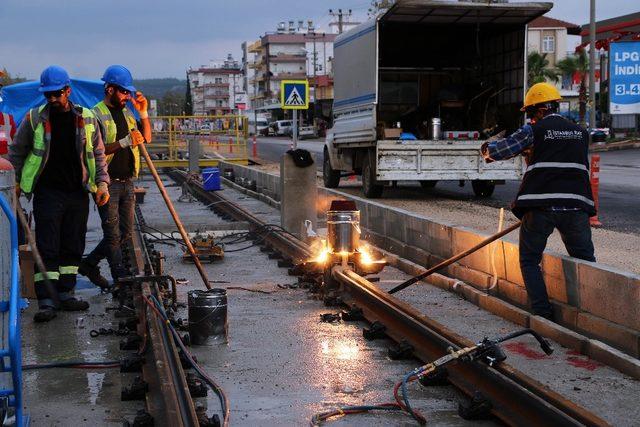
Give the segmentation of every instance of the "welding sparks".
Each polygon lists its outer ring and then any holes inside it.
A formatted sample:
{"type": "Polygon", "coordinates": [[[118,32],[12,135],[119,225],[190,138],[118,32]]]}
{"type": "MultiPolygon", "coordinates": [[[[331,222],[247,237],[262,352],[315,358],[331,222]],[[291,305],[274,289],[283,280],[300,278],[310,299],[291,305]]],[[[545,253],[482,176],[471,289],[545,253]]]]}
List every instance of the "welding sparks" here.
{"type": "Polygon", "coordinates": [[[360,254],[360,262],[364,265],[369,265],[375,262],[372,255],[369,247],[365,244],[361,244],[358,249],[358,251],[360,254]]]}
{"type": "Polygon", "coordinates": [[[311,261],[321,264],[323,264],[327,262],[329,258],[330,253],[331,253],[330,249],[327,245],[327,241],[325,239],[321,239],[313,244],[311,247],[312,252],[315,254],[311,261]]]}

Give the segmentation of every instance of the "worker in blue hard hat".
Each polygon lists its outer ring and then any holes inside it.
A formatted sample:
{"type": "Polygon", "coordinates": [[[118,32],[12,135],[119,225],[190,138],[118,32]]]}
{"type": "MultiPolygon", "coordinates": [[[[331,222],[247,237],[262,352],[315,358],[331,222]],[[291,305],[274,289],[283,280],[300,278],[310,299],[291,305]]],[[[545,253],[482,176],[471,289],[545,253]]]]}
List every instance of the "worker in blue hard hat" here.
{"type": "Polygon", "coordinates": [[[103,143],[97,119],[92,111],[72,103],[69,99],[71,91],[69,76],[63,68],[55,65],[47,68],[41,73],[39,89],[48,103],[30,110],[21,124],[9,149],[9,159],[14,166],[17,180],[16,189],[19,197],[21,191],[29,198],[33,197],[33,212],[35,221],[36,243],[47,271],[37,271],[34,277],[35,288],[40,310],[33,316],[36,322],[49,321],[56,317],[56,310],[76,311],[88,309],[89,304],[73,296],[78,268],[84,251],[89,209],[88,193],[94,193],[98,206],[106,204],[109,199],[108,185],[109,181],[103,143]],[[44,285],[47,278],[53,283],[53,287],[44,285]]]}
{"type": "Polygon", "coordinates": [[[104,289],[109,287],[108,281],[101,275],[98,265],[102,259],[107,258],[114,282],[118,281],[121,277],[130,275],[123,265],[121,246],[131,238],[133,226],[135,201],[133,179],[138,176],[140,168],[140,156],[138,144],[151,141],[151,128],[147,110],[148,103],[143,94],[135,89],[130,71],[122,65],[111,65],[106,69],[102,78],[104,82],[104,99],[92,108],[101,123],[105,144],[111,182],[109,189],[111,196],[109,203],[99,209],[102,222],[103,238],[93,251],[81,262],[80,273],[86,276],[95,284],[104,289]],[[134,114],[125,107],[130,100],[139,114],[141,123],[137,124],[134,114]]]}

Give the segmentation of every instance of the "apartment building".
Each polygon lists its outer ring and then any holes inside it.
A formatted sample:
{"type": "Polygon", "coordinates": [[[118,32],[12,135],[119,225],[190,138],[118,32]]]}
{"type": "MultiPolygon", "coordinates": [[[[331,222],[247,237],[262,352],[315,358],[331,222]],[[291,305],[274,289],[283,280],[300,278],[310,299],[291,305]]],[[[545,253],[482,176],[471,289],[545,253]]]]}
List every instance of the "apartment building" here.
{"type": "Polygon", "coordinates": [[[226,60],[221,63],[212,62],[207,66],[202,66],[196,69],[189,69],[187,73],[190,85],[193,108],[193,114],[198,115],[225,114],[236,112],[245,100],[242,96],[245,92],[242,72],[240,63],[229,54],[226,60]]]}
{"type": "Polygon", "coordinates": [[[275,32],[267,33],[258,40],[243,43],[243,67],[245,87],[252,108],[265,109],[275,109],[279,108],[280,85],[282,80],[295,79],[308,79],[310,86],[310,100],[313,104],[316,99],[333,99],[331,71],[331,65],[333,58],[333,44],[336,34],[323,32],[314,28],[312,21],[289,21],[288,23],[280,22],[275,32]]]}

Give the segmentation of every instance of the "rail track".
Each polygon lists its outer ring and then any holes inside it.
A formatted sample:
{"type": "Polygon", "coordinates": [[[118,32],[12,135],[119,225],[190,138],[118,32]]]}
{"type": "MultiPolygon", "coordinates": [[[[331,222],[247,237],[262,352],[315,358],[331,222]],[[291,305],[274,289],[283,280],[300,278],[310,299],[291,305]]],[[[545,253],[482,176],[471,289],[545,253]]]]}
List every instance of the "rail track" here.
{"type": "MultiPolygon", "coordinates": [[[[523,426],[554,425],[608,425],[605,421],[504,362],[492,367],[480,362],[460,362],[447,366],[448,381],[469,398],[480,395],[490,403],[492,415],[505,424],[523,426]]],[[[367,321],[371,323],[378,322],[384,326],[384,333],[398,343],[408,343],[415,357],[426,362],[442,357],[450,351],[470,346],[472,342],[419,312],[414,308],[382,290],[366,279],[347,268],[336,267],[331,270],[331,278],[340,284],[340,300],[349,306],[361,309],[367,321]]],[[[264,227],[264,223],[254,215],[217,192],[206,192],[198,182],[189,182],[189,186],[198,199],[208,205],[215,212],[247,223],[250,230],[258,230],[264,227]]],[[[293,264],[298,264],[311,258],[311,251],[307,245],[291,236],[283,233],[268,233],[261,239],[260,244],[277,253],[293,264]]],[[[188,180],[184,172],[174,170],[167,173],[180,185],[188,180]]]]}
{"type": "MultiPolygon", "coordinates": [[[[145,410],[140,412],[132,425],[177,426],[196,426],[201,425],[191,394],[179,352],[172,335],[165,322],[155,315],[145,301],[153,297],[163,302],[165,296],[170,294],[175,304],[175,296],[172,292],[171,283],[168,277],[162,275],[160,259],[161,255],[150,251],[145,242],[141,227],[137,226],[132,239],[132,244],[125,252],[125,259],[135,274],[131,281],[131,286],[123,287],[114,297],[127,312],[127,307],[133,307],[136,316],[124,320],[136,324],[136,330],[140,343],[136,355],[143,360],[140,370],[142,380],[135,382],[122,393],[136,395],[145,401],[145,410]]],[[[139,210],[136,213],[136,224],[144,221],[139,210]]]]}

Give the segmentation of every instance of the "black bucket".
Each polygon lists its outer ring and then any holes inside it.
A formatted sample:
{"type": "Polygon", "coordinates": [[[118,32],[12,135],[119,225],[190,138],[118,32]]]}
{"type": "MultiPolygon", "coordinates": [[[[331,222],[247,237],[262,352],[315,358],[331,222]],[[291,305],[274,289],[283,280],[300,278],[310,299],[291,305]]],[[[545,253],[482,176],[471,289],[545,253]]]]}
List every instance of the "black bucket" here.
{"type": "Polygon", "coordinates": [[[188,318],[190,339],[193,344],[198,345],[205,344],[211,336],[216,341],[226,342],[228,329],[227,316],[227,294],[226,289],[214,288],[206,291],[200,290],[188,291],[188,318]]]}

